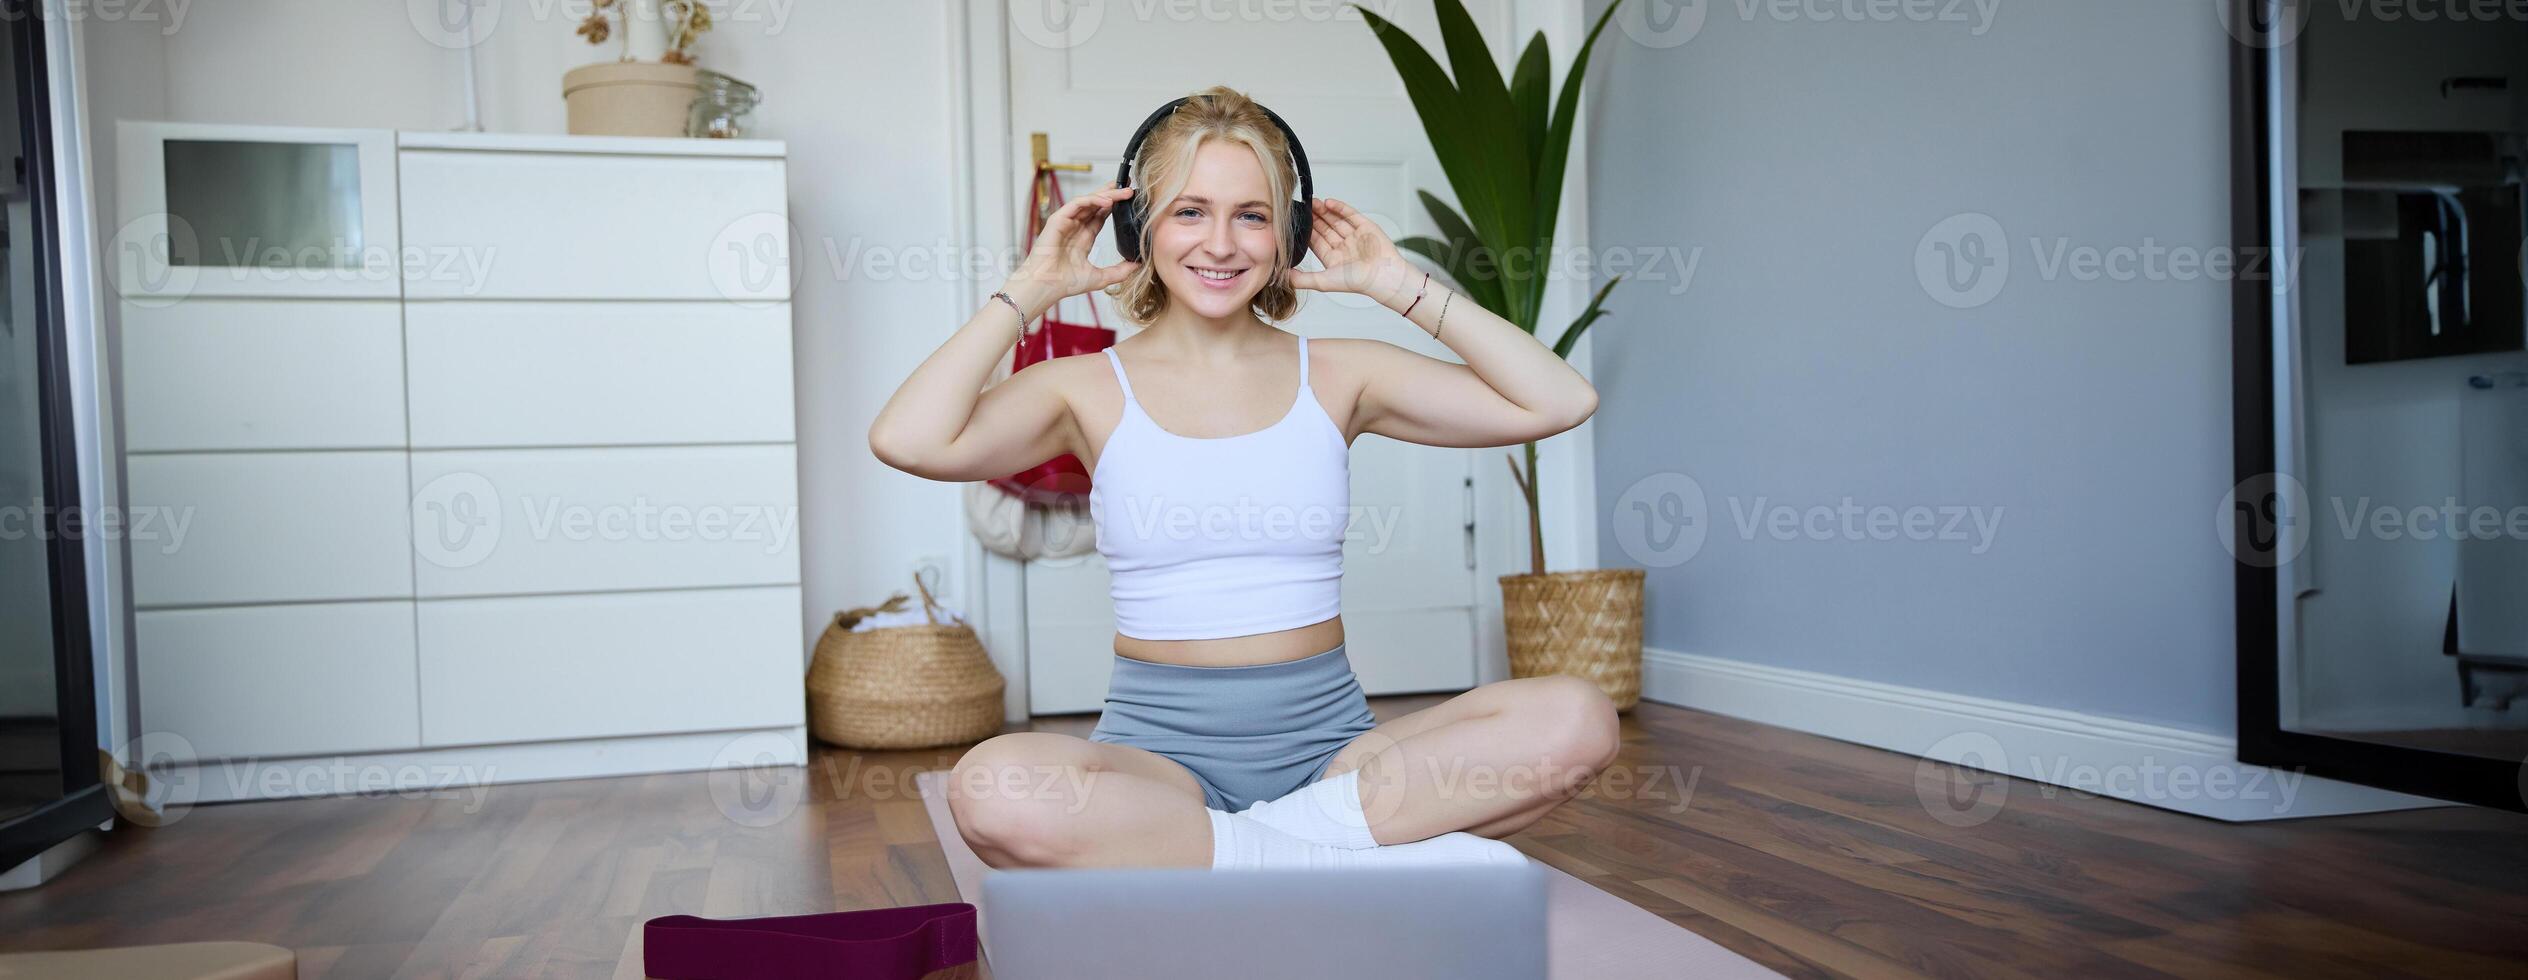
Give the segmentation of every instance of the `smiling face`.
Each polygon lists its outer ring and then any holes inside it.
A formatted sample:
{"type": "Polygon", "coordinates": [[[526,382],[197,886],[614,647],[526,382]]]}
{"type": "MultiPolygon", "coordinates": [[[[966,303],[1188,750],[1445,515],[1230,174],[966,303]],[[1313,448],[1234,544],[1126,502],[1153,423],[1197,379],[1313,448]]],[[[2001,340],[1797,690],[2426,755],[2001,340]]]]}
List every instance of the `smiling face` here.
{"type": "Polygon", "coordinates": [[[1280,205],[1273,202],[1267,178],[1253,148],[1223,140],[1206,140],[1198,146],[1185,181],[1172,201],[1149,213],[1147,259],[1173,302],[1205,318],[1223,318],[1245,311],[1279,266],[1277,243],[1282,235],[1280,205]]]}

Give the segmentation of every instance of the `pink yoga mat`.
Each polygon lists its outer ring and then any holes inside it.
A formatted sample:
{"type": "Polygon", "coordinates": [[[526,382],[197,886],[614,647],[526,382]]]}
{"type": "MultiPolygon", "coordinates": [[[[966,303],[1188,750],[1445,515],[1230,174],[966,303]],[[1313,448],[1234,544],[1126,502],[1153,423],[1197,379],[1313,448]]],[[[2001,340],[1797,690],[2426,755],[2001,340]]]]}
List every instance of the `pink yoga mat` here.
{"type": "MultiPolygon", "coordinates": [[[[1780,975],[1719,945],[1547,864],[1549,971],[1554,980],[1662,980],[1681,977],[1716,980],[1777,980],[1780,975]]],[[[926,771],[915,779],[963,900],[980,905],[982,876],[995,872],[981,861],[956,831],[946,803],[944,771],[926,771]]],[[[977,929],[988,948],[989,921],[978,915],[977,929]]]]}

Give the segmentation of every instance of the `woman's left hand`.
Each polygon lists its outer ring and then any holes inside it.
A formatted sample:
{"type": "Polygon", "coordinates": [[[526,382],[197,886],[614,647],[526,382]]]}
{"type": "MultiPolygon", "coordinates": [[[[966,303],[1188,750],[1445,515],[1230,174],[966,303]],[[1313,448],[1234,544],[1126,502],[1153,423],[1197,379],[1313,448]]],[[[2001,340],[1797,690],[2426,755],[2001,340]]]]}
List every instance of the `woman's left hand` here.
{"type": "Polygon", "coordinates": [[[1384,302],[1391,294],[1407,289],[1422,278],[1422,272],[1405,262],[1382,228],[1342,200],[1319,197],[1313,201],[1310,249],[1324,267],[1320,272],[1293,268],[1290,273],[1293,286],[1320,291],[1361,293],[1384,302]]]}

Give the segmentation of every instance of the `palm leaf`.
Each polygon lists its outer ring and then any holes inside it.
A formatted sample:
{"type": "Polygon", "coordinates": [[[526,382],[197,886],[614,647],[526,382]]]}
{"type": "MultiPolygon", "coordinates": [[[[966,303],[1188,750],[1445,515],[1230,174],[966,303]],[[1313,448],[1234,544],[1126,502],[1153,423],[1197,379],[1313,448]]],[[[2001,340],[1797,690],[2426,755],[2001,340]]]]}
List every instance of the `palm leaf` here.
{"type": "Polygon", "coordinates": [[[1539,162],[1546,137],[1548,100],[1551,93],[1550,54],[1546,36],[1540,31],[1533,38],[1515,68],[1510,87],[1511,97],[1521,129],[1525,137],[1527,155],[1532,162],[1539,162]]]}
{"type": "MultiPolygon", "coordinates": [[[[1439,265],[1472,300],[1536,335],[1558,213],[1581,87],[1595,43],[1623,0],[1611,0],[1578,49],[1549,117],[1546,102],[1552,89],[1549,47],[1541,31],[1520,55],[1506,87],[1479,31],[1459,0],[1437,0],[1435,7],[1454,79],[1443,73],[1428,51],[1383,16],[1353,3],[1391,57],[1465,217],[1426,190],[1419,194],[1441,236],[1409,236],[1396,244],[1439,265]],[[1533,249],[1532,273],[1508,279],[1504,262],[1533,249]]],[[[1532,568],[1541,575],[1545,566],[1533,472],[1537,458],[1536,443],[1526,444],[1528,472],[1522,473],[1515,458],[1509,463],[1529,507],[1532,568]]],[[[1609,313],[1603,304],[1622,275],[1603,284],[1554,345],[1555,356],[1565,359],[1589,327],[1609,313]]]]}
{"type": "MultiPolygon", "coordinates": [[[[1427,51],[1402,28],[1357,3],[1356,8],[1389,55],[1434,149],[1472,145],[1476,135],[1456,86],[1427,51]]],[[[1492,179],[1481,171],[1485,162],[1479,157],[1439,151],[1436,155],[1452,188],[1487,186],[1492,179]]],[[[1489,197],[1461,197],[1477,228],[1499,229],[1504,221],[1489,197]]]]}
{"type": "MultiPolygon", "coordinates": [[[[1486,309],[1510,319],[1508,297],[1503,286],[1499,251],[1478,237],[1465,220],[1445,203],[1427,191],[1417,191],[1419,198],[1441,234],[1440,240],[1448,243],[1458,256],[1458,264],[1448,268],[1458,287],[1486,309]]],[[[1533,330],[1530,325],[1521,323],[1522,328],[1533,330]]]]}
{"type": "MultiPolygon", "coordinates": [[[[1484,199],[1481,209],[1499,216],[1493,227],[1477,223],[1477,233],[1505,258],[1533,244],[1534,216],[1528,206],[1533,194],[1533,168],[1515,104],[1483,37],[1460,0],[1437,0],[1434,9],[1472,142],[1448,146],[1434,144],[1435,152],[1467,156],[1479,181],[1473,186],[1451,180],[1460,202],[1484,199]]],[[[1532,273],[1506,277],[1502,284],[1515,309],[1529,307],[1528,294],[1539,291],[1532,273]]],[[[1467,203],[1469,213],[1478,213],[1477,204],[1467,203]]]]}
{"type": "MultiPolygon", "coordinates": [[[[1556,105],[1536,174],[1536,211],[1533,225],[1540,247],[1549,247],[1554,233],[1579,94],[1594,44],[1622,1],[1617,0],[1608,6],[1584,40],[1567,74],[1556,105]]],[[[1531,300],[1541,300],[1541,291],[1531,300]]],[[[1535,310],[1532,306],[1529,312],[1532,319],[1535,310]]]]}
{"type": "Polygon", "coordinates": [[[1617,274],[1598,290],[1587,307],[1566,330],[1560,340],[1556,342],[1554,350],[1558,357],[1568,359],[1570,352],[1587,328],[1598,319],[1613,311],[1603,309],[1603,303],[1611,291],[1624,276],[1617,274]]]}

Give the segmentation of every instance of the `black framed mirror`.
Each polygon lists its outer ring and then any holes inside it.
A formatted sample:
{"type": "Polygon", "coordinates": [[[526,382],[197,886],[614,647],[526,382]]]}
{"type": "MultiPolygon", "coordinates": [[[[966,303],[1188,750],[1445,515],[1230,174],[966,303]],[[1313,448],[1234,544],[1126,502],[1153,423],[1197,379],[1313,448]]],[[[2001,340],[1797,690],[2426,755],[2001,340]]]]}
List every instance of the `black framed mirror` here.
{"type": "Polygon", "coordinates": [[[114,816],[100,778],[84,555],[85,537],[75,503],[81,500],[63,312],[54,154],[57,134],[52,117],[44,32],[56,21],[29,14],[33,0],[0,1],[1,56],[10,62],[0,72],[8,118],[0,133],[9,169],[0,173],[0,338],[0,518],[0,644],[0,870],[7,870],[114,816]]]}
{"type": "Polygon", "coordinates": [[[2235,478],[2220,518],[2237,561],[2239,751],[2242,761],[2450,800],[2528,812],[2528,423],[2528,349],[2523,349],[2522,179],[2528,143],[2528,20],[2390,17],[2383,7],[2278,0],[2231,0],[2233,231],[2238,245],[2271,256],[2282,276],[2238,283],[2233,297],[2235,478]]]}

